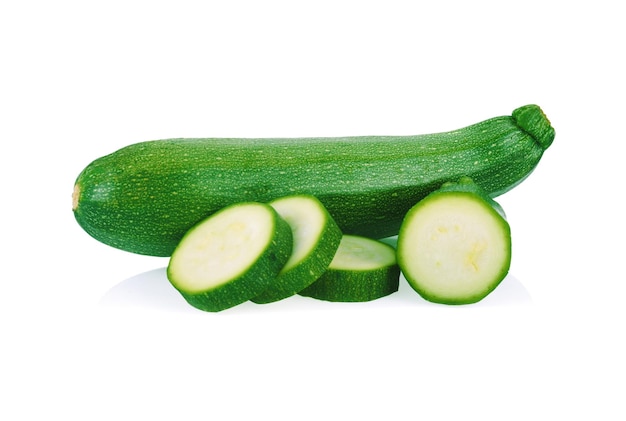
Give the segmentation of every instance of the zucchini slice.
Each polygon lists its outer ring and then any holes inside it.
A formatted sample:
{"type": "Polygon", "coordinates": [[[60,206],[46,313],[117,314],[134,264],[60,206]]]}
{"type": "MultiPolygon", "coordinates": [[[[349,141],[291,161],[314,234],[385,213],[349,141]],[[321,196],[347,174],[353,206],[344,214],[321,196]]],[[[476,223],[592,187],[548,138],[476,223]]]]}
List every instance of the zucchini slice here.
{"type": "Polygon", "coordinates": [[[388,295],[398,290],[400,270],[397,264],[395,249],[391,246],[380,241],[360,236],[344,235],[341,240],[339,247],[328,269],[319,279],[303,290],[299,292],[300,295],[328,301],[341,302],[362,302],[374,300],[388,295]]]}
{"type": "Polygon", "coordinates": [[[250,300],[258,304],[274,302],[294,295],[318,279],[326,270],[330,264],[336,252],[342,237],[341,231],[322,203],[314,197],[309,195],[294,195],[275,200],[269,203],[290,226],[293,234],[293,250],[289,259],[278,275],[262,293],[250,300]]]}
{"type": "Polygon", "coordinates": [[[428,301],[444,304],[468,304],[480,301],[495,289],[507,275],[511,259],[511,233],[502,208],[470,179],[464,176],[458,183],[447,183],[414,206],[407,214],[400,229],[397,248],[398,260],[402,272],[412,288],[428,301]]]}
{"type": "Polygon", "coordinates": [[[170,282],[192,306],[205,311],[216,312],[232,307],[249,300],[262,292],[277,275],[289,258],[292,250],[292,235],[290,226],[267,204],[248,202],[228,206],[199,223],[187,232],[171,256],[167,270],[167,275],[170,282]]]}

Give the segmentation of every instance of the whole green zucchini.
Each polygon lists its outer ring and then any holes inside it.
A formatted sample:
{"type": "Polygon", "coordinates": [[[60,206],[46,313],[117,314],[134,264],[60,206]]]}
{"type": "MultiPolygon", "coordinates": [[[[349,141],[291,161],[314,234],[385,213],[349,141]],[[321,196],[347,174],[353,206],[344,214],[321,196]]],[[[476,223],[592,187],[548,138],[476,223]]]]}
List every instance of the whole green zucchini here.
{"type": "Polygon", "coordinates": [[[517,108],[510,116],[495,117],[455,131],[415,136],[369,136],[326,138],[211,138],[155,140],[133,144],[93,161],[79,175],[74,186],[73,209],[77,221],[87,233],[105,244],[135,253],[157,256],[169,256],[187,230],[209,215],[230,204],[249,201],[266,202],[288,195],[311,194],[323,203],[344,233],[379,238],[396,235],[407,211],[420,200],[446,182],[468,176],[493,198],[513,188],[531,173],[554,138],[554,130],[540,108],[534,104],[517,108]]]}

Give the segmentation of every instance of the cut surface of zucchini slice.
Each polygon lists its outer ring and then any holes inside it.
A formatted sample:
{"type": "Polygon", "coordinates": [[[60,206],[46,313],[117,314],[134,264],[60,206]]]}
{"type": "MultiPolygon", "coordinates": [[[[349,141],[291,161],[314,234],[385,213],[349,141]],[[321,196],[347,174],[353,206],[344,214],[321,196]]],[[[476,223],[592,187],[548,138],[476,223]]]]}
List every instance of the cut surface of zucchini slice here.
{"type": "Polygon", "coordinates": [[[291,228],[269,205],[253,202],[228,206],[198,224],[187,232],[172,255],[167,270],[167,275],[170,282],[191,305],[205,311],[220,311],[242,303],[261,293],[277,275],[287,261],[292,251],[292,237],[291,228]]]}
{"type": "Polygon", "coordinates": [[[250,300],[256,303],[267,303],[277,301],[294,295],[311,284],[325,272],[333,258],[338,247],[342,236],[341,231],[322,203],[313,196],[305,195],[295,195],[278,199],[269,203],[290,226],[293,234],[293,250],[289,259],[278,275],[261,294],[250,300]]]}
{"type": "Polygon", "coordinates": [[[400,270],[397,264],[395,249],[389,245],[376,240],[354,235],[343,235],[339,247],[327,271],[316,281],[299,293],[300,295],[328,301],[345,302],[361,302],[374,300],[388,295],[398,290],[400,270]]]}
{"type": "Polygon", "coordinates": [[[398,259],[402,272],[412,288],[429,301],[445,304],[470,304],[481,300],[496,288],[508,273],[511,259],[511,241],[510,228],[501,209],[489,199],[469,181],[465,179],[457,185],[447,184],[439,191],[433,193],[418,203],[407,213],[398,236],[398,259]]]}

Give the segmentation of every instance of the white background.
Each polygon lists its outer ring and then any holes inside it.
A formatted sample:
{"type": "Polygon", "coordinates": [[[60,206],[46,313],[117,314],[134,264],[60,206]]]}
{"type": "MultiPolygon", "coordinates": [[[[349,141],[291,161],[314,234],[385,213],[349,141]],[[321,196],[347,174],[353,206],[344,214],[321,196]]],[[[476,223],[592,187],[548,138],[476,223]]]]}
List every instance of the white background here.
{"type": "Polygon", "coordinates": [[[451,419],[625,419],[624,271],[623,162],[625,82],[623,9],[617,1],[355,1],[58,1],[6,1],[0,7],[0,112],[3,251],[0,300],[0,418],[10,420],[57,419],[73,420],[208,419],[451,419]],[[169,286],[163,272],[167,259],[133,255],[98,243],[81,230],[71,214],[71,194],[75,177],[92,160],[133,142],[170,137],[252,137],[414,134],[451,130],[510,111],[528,103],[540,104],[557,131],[556,140],[528,180],[498,200],[507,213],[513,234],[513,260],[509,276],[494,294],[475,306],[449,307],[427,303],[402,282],[400,292],[375,302],[359,304],[325,303],[299,297],[268,305],[245,304],[215,315],[188,307],[169,286]]]}

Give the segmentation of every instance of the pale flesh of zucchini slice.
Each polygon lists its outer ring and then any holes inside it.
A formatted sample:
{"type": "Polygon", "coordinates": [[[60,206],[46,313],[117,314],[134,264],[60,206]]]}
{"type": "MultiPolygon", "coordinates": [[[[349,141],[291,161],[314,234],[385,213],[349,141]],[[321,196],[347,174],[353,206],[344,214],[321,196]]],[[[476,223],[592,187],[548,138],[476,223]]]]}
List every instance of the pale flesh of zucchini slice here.
{"type": "Polygon", "coordinates": [[[299,293],[301,295],[327,301],[344,302],[362,302],[374,300],[388,295],[398,290],[400,272],[396,259],[395,249],[390,245],[365,237],[350,235],[343,235],[339,247],[327,271],[316,281],[299,293]]]}
{"type": "Polygon", "coordinates": [[[271,303],[292,296],[308,286],[324,273],[332,260],[339,245],[342,235],[341,231],[322,203],[313,196],[305,195],[294,195],[277,199],[269,203],[291,227],[293,236],[293,250],[289,259],[278,275],[262,293],[251,300],[256,303],[271,303]]]}
{"type": "Polygon", "coordinates": [[[470,304],[481,300],[494,290],[507,275],[511,259],[511,238],[509,226],[498,204],[472,191],[475,187],[465,180],[460,191],[453,189],[432,193],[416,205],[407,213],[398,236],[398,259],[402,272],[412,288],[429,301],[445,304],[470,304]]]}
{"type": "Polygon", "coordinates": [[[209,217],[188,231],[172,254],[167,270],[167,276],[171,283],[191,305],[205,311],[220,311],[247,301],[262,292],[276,276],[287,261],[292,251],[292,237],[291,228],[269,205],[253,202],[230,205],[209,217]]]}

